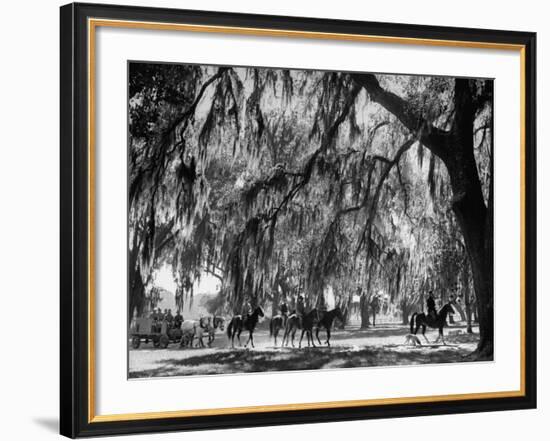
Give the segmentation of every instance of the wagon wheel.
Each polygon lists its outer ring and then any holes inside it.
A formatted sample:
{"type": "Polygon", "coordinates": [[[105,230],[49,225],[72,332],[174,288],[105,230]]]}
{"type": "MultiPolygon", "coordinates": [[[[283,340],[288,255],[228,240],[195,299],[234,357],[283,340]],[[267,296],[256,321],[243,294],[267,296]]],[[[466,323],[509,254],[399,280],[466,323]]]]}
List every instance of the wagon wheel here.
{"type": "Polygon", "coordinates": [[[167,347],[169,343],[169,338],[166,334],[162,334],[160,337],[159,342],[159,346],[163,349],[167,347]]]}
{"type": "Polygon", "coordinates": [[[158,336],[153,336],[153,339],[152,337],[154,347],[157,348],[160,346],[160,340],[158,336]]]}
{"type": "Polygon", "coordinates": [[[135,336],[133,336],[131,344],[133,349],[137,349],[139,348],[141,343],[141,339],[139,337],[135,336]]]}
{"type": "Polygon", "coordinates": [[[171,341],[175,342],[176,343],[180,342],[182,337],[182,333],[181,330],[177,329],[173,329],[170,333],[169,338],[170,336],[171,341]]]}

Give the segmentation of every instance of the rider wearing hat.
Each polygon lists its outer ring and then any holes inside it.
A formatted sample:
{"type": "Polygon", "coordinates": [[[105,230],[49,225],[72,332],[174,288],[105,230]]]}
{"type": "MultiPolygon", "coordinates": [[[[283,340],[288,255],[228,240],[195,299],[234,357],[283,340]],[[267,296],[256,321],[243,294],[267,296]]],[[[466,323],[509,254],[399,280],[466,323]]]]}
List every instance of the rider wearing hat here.
{"type": "Polygon", "coordinates": [[[302,295],[299,295],[297,300],[296,307],[296,313],[300,321],[300,327],[302,324],[302,319],[305,314],[305,308],[304,299],[302,295]]]}
{"type": "Polygon", "coordinates": [[[426,304],[427,304],[428,316],[429,317],[433,320],[435,319],[437,314],[436,311],[435,301],[433,296],[433,292],[434,291],[430,290],[426,304]]]}
{"type": "Polygon", "coordinates": [[[245,317],[251,315],[253,311],[252,308],[251,302],[248,300],[245,304],[243,308],[243,314],[241,314],[245,317]]]}
{"type": "Polygon", "coordinates": [[[283,300],[280,305],[280,310],[282,318],[283,317],[284,324],[286,327],[286,321],[288,317],[288,306],[285,300],[283,300]]]}

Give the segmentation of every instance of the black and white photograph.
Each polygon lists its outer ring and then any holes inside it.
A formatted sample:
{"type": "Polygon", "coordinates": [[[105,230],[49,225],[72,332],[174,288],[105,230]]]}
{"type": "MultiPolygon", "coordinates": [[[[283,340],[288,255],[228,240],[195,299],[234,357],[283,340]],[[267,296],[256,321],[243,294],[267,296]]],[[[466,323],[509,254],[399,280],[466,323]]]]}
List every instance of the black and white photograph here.
{"type": "Polygon", "coordinates": [[[128,66],[128,278],[129,378],[141,378],[295,370],[329,369],[484,361],[493,360],[493,79],[306,70],[129,61],[128,66]]]}

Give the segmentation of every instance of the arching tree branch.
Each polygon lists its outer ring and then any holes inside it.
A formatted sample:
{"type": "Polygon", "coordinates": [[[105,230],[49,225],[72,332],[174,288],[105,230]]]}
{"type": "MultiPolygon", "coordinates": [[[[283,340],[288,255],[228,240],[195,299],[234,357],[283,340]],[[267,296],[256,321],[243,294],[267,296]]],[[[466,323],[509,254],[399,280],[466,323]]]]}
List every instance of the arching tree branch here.
{"type": "Polygon", "coordinates": [[[414,134],[418,134],[420,141],[435,154],[445,161],[447,157],[447,147],[449,136],[449,132],[442,130],[425,120],[421,113],[411,104],[397,95],[382,88],[374,74],[366,74],[359,73],[351,75],[352,79],[366,90],[372,100],[382,106],[400,120],[402,124],[414,134]]]}

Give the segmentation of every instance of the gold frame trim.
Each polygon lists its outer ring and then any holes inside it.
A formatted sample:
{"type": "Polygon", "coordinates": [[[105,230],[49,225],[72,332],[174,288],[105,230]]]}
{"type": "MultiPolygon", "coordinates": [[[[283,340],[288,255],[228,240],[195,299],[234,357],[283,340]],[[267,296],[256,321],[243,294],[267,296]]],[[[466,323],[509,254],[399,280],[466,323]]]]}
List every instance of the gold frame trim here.
{"type": "Polygon", "coordinates": [[[88,148],[89,174],[88,185],[88,251],[88,312],[88,422],[92,423],[204,416],[301,410],[326,409],[397,404],[404,404],[497,398],[520,397],[525,396],[525,314],[526,310],[525,273],[525,203],[526,181],[525,171],[526,131],[526,45],[456,40],[447,40],[316,32],[240,27],[114,20],[89,18],[88,23],[88,148]],[[102,415],[96,415],[95,410],[95,235],[95,91],[95,39],[97,27],[110,27],[135,29],[216,33],[251,36],[317,39],[375,43],[416,45],[518,51],[520,56],[520,236],[520,389],[516,391],[506,391],[479,393],[355,400],[236,407],[102,415]]]}

